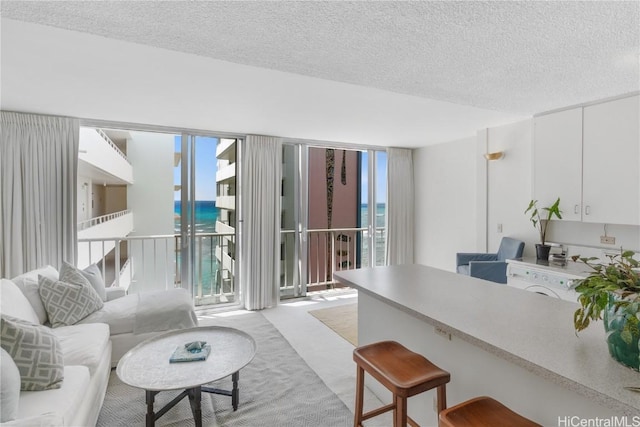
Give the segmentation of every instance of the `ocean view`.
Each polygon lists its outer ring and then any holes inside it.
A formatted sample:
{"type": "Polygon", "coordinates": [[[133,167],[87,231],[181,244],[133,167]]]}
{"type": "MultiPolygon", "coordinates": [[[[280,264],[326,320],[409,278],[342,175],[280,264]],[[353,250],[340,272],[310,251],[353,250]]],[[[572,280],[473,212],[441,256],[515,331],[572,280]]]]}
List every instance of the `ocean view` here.
{"type": "MultiPolygon", "coordinates": [[[[218,209],[216,208],[215,201],[195,201],[195,213],[196,233],[211,233],[215,232],[215,224],[218,219],[219,213],[218,209]]],[[[181,205],[180,201],[174,201],[175,227],[176,234],[180,232],[180,225],[181,205]]]]}
{"type": "MultiPolygon", "coordinates": [[[[219,213],[214,201],[195,201],[195,211],[196,233],[210,233],[215,232],[215,224],[218,219],[219,213]]],[[[376,227],[385,227],[386,204],[380,202],[376,207],[376,227]]],[[[174,201],[175,229],[176,233],[180,233],[180,220],[181,210],[180,201],[174,201]]],[[[368,224],[368,205],[365,203],[360,205],[361,217],[361,224],[368,224]]]]}

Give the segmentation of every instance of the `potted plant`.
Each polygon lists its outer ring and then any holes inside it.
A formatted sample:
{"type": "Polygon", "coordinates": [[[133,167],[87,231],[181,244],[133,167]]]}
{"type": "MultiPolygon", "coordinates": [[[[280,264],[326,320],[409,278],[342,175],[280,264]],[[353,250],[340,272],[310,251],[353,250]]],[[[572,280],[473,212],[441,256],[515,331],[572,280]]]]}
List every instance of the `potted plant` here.
{"type": "Polygon", "coordinates": [[[539,231],[540,237],[540,243],[535,245],[536,247],[536,257],[540,260],[548,260],[550,248],[550,246],[546,244],[546,235],[548,223],[554,216],[562,220],[561,212],[559,207],[560,201],[560,197],[550,206],[539,209],[537,206],[537,200],[531,200],[525,212],[525,213],[530,213],[530,220],[535,228],[539,231]],[[546,212],[546,218],[542,218],[540,214],[541,210],[546,212]]]}
{"type": "Polygon", "coordinates": [[[578,259],[588,265],[592,270],[588,277],[579,281],[575,289],[579,294],[579,300],[580,306],[574,314],[574,324],[576,333],[588,327],[592,321],[603,320],[607,338],[608,349],[612,357],[619,362],[636,370],[640,370],[640,352],[638,343],[640,335],[639,323],[640,301],[640,277],[639,262],[633,258],[634,251],[621,251],[620,255],[608,255],[609,260],[607,264],[596,263],[597,258],[581,258],[577,256],[571,257],[574,261],[578,259]]]}

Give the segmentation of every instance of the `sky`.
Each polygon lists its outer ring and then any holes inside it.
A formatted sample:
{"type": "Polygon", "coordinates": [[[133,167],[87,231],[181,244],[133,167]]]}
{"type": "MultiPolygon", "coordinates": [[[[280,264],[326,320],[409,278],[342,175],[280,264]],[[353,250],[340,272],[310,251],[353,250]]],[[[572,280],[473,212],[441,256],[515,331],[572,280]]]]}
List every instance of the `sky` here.
{"type": "MultiPolygon", "coordinates": [[[[376,151],[376,200],[377,203],[386,203],[387,195],[387,156],[386,151],[376,151]]],[[[368,201],[368,192],[369,188],[368,177],[368,153],[363,151],[362,156],[361,180],[362,184],[361,199],[361,204],[366,204],[368,201]]]]}
{"type": "MultiPolygon", "coordinates": [[[[195,164],[196,176],[196,200],[203,201],[214,201],[216,194],[216,148],[218,139],[211,137],[204,137],[196,136],[196,160],[195,164]]],[[[180,165],[174,169],[174,184],[179,186],[181,179],[180,173],[181,169],[180,165]]],[[[181,152],[181,136],[175,136],[175,152],[181,152]]],[[[180,200],[180,190],[174,193],[174,200],[180,200]]]]}

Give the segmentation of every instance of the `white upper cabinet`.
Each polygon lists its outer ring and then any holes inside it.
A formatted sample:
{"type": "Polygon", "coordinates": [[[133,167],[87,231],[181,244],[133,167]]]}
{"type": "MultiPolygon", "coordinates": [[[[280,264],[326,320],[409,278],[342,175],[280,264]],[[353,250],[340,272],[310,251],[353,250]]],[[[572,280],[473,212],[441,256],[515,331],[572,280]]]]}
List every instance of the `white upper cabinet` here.
{"type": "Polygon", "coordinates": [[[534,118],[534,151],[533,155],[534,167],[533,187],[534,199],[538,200],[538,207],[551,206],[559,196],[563,219],[577,221],[582,220],[582,108],[576,108],[534,118]]]}
{"type": "Polygon", "coordinates": [[[610,224],[640,225],[640,97],[638,95],[534,117],[533,197],[539,201],[538,206],[543,207],[553,203],[558,196],[561,200],[560,206],[565,220],[610,224]]]}
{"type": "Polygon", "coordinates": [[[638,189],[640,185],[640,122],[639,95],[584,107],[583,154],[583,202],[584,210],[583,221],[589,222],[640,225],[640,204],[638,189]]]}

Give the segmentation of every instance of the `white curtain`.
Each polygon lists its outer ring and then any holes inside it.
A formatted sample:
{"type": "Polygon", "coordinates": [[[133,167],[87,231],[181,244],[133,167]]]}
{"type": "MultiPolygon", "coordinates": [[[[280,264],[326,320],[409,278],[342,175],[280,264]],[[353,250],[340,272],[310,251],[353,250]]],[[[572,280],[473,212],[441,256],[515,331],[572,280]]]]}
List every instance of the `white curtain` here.
{"type": "Polygon", "coordinates": [[[387,223],[386,260],[388,265],[409,264],[414,263],[414,201],[413,166],[412,150],[407,149],[389,148],[387,152],[388,181],[387,200],[387,223]]]}
{"type": "Polygon", "coordinates": [[[77,232],[76,223],[77,213],[76,208],[77,174],[79,127],[77,119],[6,112],[2,111],[0,121],[1,128],[0,139],[0,227],[0,277],[10,278],[29,270],[50,264],[58,268],[64,260],[75,265],[77,232]]]}
{"type": "Polygon", "coordinates": [[[282,140],[278,138],[248,135],[244,146],[241,173],[241,207],[242,211],[241,242],[241,286],[243,302],[246,309],[257,310],[277,305],[279,298],[280,237],[282,140]]]}

